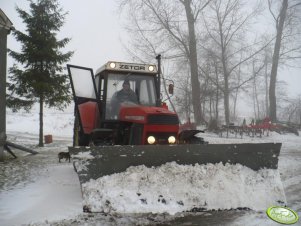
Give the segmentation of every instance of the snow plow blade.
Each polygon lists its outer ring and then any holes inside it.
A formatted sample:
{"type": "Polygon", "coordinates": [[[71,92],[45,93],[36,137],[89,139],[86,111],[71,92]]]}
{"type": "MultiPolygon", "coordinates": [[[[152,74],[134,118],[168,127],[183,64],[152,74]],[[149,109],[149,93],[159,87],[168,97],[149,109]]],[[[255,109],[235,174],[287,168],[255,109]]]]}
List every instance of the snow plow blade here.
{"type": "Polygon", "coordinates": [[[145,165],[147,167],[153,167],[160,166],[169,162],[175,162],[181,165],[207,164],[210,163],[214,164],[222,162],[224,164],[228,163],[233,164],[240,164],[256,171],[264,168],[269,169],[278,169],[278,159],[281,147],[281,143],[244,143],[242,144],[196,144],[174,145],[158,145],[154,146],[148,145],[126,146],[106,146],[84,147],[69,147],[69,151],[74,161],[74,167],[79,177],[81,185],[91,179],[96,179],[105,176],[126,171],[127,168],[131,166],[145,165]]]}

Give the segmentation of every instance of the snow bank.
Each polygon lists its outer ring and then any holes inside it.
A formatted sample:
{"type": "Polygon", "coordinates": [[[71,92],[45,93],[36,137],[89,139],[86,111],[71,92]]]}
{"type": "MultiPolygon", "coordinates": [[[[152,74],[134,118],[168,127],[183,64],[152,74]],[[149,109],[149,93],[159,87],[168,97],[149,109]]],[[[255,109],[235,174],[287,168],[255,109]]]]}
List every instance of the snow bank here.
{"type": "MultiPolygon", "coordinates": [[[[73,132],[74,117],[73,110],[73,105],[71,105],[64,111],[57,111],[59,110],[45,108],[43,120],[45,121],[43,126],[44,130],[44,134],[51,134],[57,136],[72,136],[73,132]]],[[[39,116],[38,105],[35,105],[31,111],[31,112],[22,111],[16,112],[12,112],[8,110],[6,119],[7,125],[7,131],[11,133],[13,132],[24,133],[24,132],[34,134],[39,134],[39,116]]]]}
{"type": "Polygon", "coordinates": [[[209,210],[216,209],[228,209],[242,207],[246,207],[255,210],[266,210],[270,205],[279,204],[278,201],[285,202],[285,196],[279,174],[277,170],[266,169],[256,172],[246,167],[239,164],[233,165],[213,164],[189,166],[178,165],[174,162],[155,168],[148,168],[144,166],[132,167],[128,168],[126,172],[110,175],[82,184],[83,202],[93,212],[143,213],[147,212],[158,213],[165,213],[174,214],[178,212],[189,211],[194,208],[201,208],[209,210]]]}

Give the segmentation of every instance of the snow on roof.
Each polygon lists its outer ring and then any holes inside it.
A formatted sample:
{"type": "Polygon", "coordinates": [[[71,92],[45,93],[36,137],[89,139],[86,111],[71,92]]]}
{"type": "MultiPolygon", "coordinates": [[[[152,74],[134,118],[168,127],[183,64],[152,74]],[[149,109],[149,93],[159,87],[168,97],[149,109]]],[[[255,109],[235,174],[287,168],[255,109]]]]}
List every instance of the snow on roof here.
{"type": "Polygon", "coordinates": [[[0,7],[0,27],[4,27],[6,29],[10,31],[10,30],[15,28],[13,28],[13,24],[10,20],[2,10],[0,7]]]}

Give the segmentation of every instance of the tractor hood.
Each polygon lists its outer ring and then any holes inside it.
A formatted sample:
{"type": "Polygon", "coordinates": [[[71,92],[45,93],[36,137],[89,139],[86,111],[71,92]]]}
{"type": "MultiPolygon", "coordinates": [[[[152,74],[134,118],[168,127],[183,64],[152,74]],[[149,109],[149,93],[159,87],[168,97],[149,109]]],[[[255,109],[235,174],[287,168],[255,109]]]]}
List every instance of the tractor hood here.
{"type": "Polygon", "coordinates": [[[147,106],[143,106],[139,105],[131,106],[130,106],[125,105],[121,106],[119,118],[121,121],[125,121],[139,123],[150,124],[148,123],[155,124],[179,124],[178,115],[177,117],[176,113],[172,112],[165,108],[161,107],[147,106]]]}

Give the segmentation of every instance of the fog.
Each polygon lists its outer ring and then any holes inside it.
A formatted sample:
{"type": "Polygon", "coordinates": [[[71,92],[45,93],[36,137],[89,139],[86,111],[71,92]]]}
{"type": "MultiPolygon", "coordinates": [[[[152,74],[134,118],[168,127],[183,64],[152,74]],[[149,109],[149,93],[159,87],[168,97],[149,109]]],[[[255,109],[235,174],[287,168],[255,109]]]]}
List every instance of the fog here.
{"type": "MultiPolygon", "coordinates": [[[[122,17],[118,9],[117,1],[97,0],[82,1],[78,0],[60,0],[59,3],[63,10],[69,12],[66,16],[65,23],[58,34],[58,38],[63,38],[68,37],[72,39],[65,49],[65,51],[76,51],[69,63],[92,68],[95,71],[106,62],[111,60],[132,62],[132,59],[125,49],[129,42],[127,34],[124,27],[126,19],[122,17]]],[[[285,81],[287,84],[287,92],[290,97],[295,97],[301,93],[300,85],[301,83],[301,68],[296,66],[294,68],[280,67],[278,71],[278,81],[285,81]]],[[[12,22],[15,28],[25,32],[25,26],[15,10],[16,6],[25,9],[29,9],[29,2],[25,0],[1,0],[0,7],[12,22]]],[[[8,48],[19,51],[20,45],[11,34],[8,37],[8,48]]],[[[8,68],[14,64],[13,59],[8,56],[8,68]]],[[[250,109],[241,108],[241,114],[246,114],[250,109]]],[[[269,15],[263,15],[263,20],[266,16],[267,21],[271,19],[269,15]]],[[[245,100],[246,106],[250,105],[245,100]]]]}

